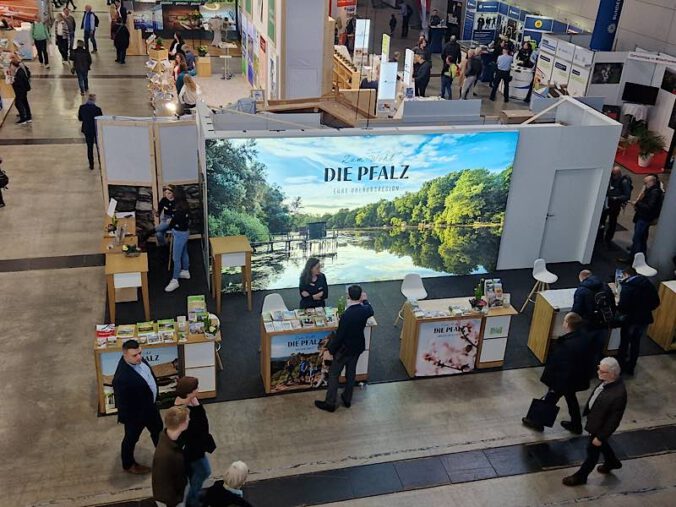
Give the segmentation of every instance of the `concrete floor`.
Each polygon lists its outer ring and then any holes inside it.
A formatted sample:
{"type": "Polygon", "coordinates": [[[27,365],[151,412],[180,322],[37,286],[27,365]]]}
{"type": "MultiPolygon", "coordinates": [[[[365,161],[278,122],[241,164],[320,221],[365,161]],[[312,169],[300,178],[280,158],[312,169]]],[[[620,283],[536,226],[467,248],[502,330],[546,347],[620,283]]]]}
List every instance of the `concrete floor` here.
{"type": "MultiPolygon", "coordinates": [[[[113,417],[97,418],[95,380],[91,336],[95,324],[103,320],[105,297],[103,267],[0,273],[0,385],[4,386],[0,410],[0,489],[3,493],[0,506],[81,506],[147,496],[150,490],[150,478],[131,476],[121,470],[118,454],[122,431],[113,417]]],[[[207,405],[207,409],[218,448],[211,463],[217,477],[233,459],[242,459],[250,465],[252,480],[458,451],[563,437],[567,434],[558,426],[542,435],[532,433],[519,423],[532,397],[542,395],[538,368],[370,386],[356,393],[354,407],[330,415],[313,409],[314,392],[207,405]]],[[[73,142],[80,137],[76,113],[81,101],[74,79],[67,77],[54,79],[35,77],[30,98],[35,120],[31,126],[14,126],[12,114],[0,131],[0,153],[11,178],[10,190],[4,193],[7,207],[0,210],[0,259],[97,253],[102,205],[99,172],[86,169],[85,145],[73,142]],[[40,145],[2,145],[2,140],[42,140],[40,145]]],[[[599,505],[662,504],[673,495],[675,458],[672,454],[628,462],[618,480],[594,481],[585,488],[564,491],[559,483],[563,470],[491,481],[490,487],[481,482],[413,492],[352,502],[356,505],[486,505],[495,504],[534,505],[549,497],[553,504],[598,501],[599,505]]],[[[107,16],[102,13],[99,46],[92,72],[91,85],[105,114],[149,116],[143,57],[129,57],[125,68],[115,65],[111,42],[104,37],[108,30],[107,16]]],[[[676,397],[673,385],[676,363],[673,355],[641,358],[635,378],[629,381],[630,402],[621,430],[675,423],[676,397]]],[[[149,464],[153,448],[146,433],[137,448],[138,461],[149,464]]],[[[41,70],[36,62],[28,63],[34,74],[67,75],[55,55],[51,70],[41,70]]],[[[104,0],[93,0],[95,11],[105,12],[104,0]]]]}

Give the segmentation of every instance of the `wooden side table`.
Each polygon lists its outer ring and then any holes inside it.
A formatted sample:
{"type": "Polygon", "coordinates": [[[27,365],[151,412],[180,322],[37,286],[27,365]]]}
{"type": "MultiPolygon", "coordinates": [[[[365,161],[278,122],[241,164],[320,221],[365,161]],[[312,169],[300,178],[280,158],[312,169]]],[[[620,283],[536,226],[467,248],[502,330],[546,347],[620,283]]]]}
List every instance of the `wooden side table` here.
{"type": "Polygon", "coordinates": [[[252,285],[251,254],[253,250],[246,236],[241,235],[239,236],[215,237],[210,238],[211,253],[213,258],[212,281],[212,295],[215,297],[217,310],[220,314],[221,308],[221,273],[223,267],[241,267],[242,271],[242,278],[243,290],[247,293],[248,303],[248,310],[252,311],[252,285]]]}
{"type": "Polygon", "coordinates": [[[110,318],[110,323],[115,323],[116,311],[116,301],[115,288],[141,287],[144,310],[146,320],[150,320],[149,296],[148,281],[148,260],[147,253],[142,253],[137,257],[128,257],[124,255],[114,254],[106,254],[106,259],[105,270],[110,318]]]}
{"type": "Polygon", "coordinates": [[[212,65],[210,56],[201,56],[197,58],[197,65],[196,63],[197,71],[197,77],[211,77],[212,73],[212,65]]]}

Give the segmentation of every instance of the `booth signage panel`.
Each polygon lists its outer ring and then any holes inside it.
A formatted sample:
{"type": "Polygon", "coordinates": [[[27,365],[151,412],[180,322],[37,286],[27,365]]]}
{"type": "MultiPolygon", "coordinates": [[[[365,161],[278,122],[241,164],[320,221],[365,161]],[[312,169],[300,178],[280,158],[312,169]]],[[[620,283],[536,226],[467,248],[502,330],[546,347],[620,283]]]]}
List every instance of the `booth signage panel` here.
{"type": "Polygon", "coordinates": [[[573,59],[573,64],[577,66],[588,67],[592,66],[594,56],[594,52],[583,47],[577,46],[575,49],[575,53],[573,59]]]}
{"type": "Polygon", "coordinates": [[[271,337],[270,371],[271,375],[271,393],[310,388],[317,382],[321,373],[321,361],[318,356],[326,349],[330,336],[334,334],[332,330],[305,333],[276,335],[271,337]]]}
{"type": "Polygon", "coordinates": [[[355,35],[354,48],[368,50],[369,46],[370,32],[370,19],[357,19],[355,25],[355,35]]]}
{"type": "Polygon", "coordinates": [[[498,24],[499,1],[495,0],[485,0],[477,2],[476,14],[473,29],[472,39],[482,44],[489,44],[495,37],[498,24]]]}
{"type": "Polygon", "coordinates": [[[627,57],[628,59],[633,60],[662,65],[672,66],[676,66],[676,58],[665,54],[657,54],[645,52],[630,52],[627,57]]]}
{"type": "Polygon", "coordinates": [[[543,35],[541,40],[540,47],[540,51],[546,51],[555,56],[557,48],[560,40],[550,35],[543,35]]]}
{"type": "Polygon", "coordinates": [[[381,52],[382,62],[387,62],[389,59],[390,41],[391,37],[387,34],[383,34],[382,39],[381,52]]]}
{"type": "MultiPolygon", "coordinates": [[[[164,400],[173,400],[176,396],[175,391],[179,373],[178,368],[178,346],[172,346],[143,349],[143,357],[149,364],[158,380],[158,391],[157,400],[159,404],[164,400]]],[[[110,414],[117,413],[114,397],[114,390],[112,386],[112,381],[119,361],[123,353],[119,351],[100,352],[100,365],[102,377],[105,413],[110,414]]]]}
{"type": "Polygon", "coordinates": [[[481,328],[481,318],[464,318],[444,321],[430,322],[424,322],[419,325],[418,343],[415,372],[415,376],[434,376],[456,374],[473,371],[475,366],[481,328]]]}
{"type": "Polygon", "coordinates": [[[524,27],[527,30],[536,30],[544,32],[551,32],[553,28],[554,20],[551,18],[541,16],[529,15],[525,18],[524,27]]]}
{"type": "Polygon", "coordinates": [[[380,66],[379,86],[378,86],[376,111],[378,115],[386,116],[390,116],[395,113],[397,84],[397,74],[398,66],[397,62],[391,62],[383,61],[380,66]]]}
{"type": "Polygon", "coordinates": [[[297,287],[299,272],[307,257],[320,253],[327,258],[323,270],[331,284],[401,279],[409,272],[428,277],[485,273],[495,269],[514,158],[518,141],[517,130],[468,134],[446,133],[351,135],[321,137],[213,139],[206,142],[207,176],[207,200],[210,236],[247,235],[255,250],[252,256],[253,282],[255,290],[297,287]],[[308,237],[308,223],[326,222],[322,238],[308,237]]]}
{"type": "Polygon", "coordinates": [[[551,81],[558,85],[567,85],[569,80],[571,65],[570,63],[563,61],[557,59],[554,64],[551,81]]]}
{"type": "Polygon", "coordinates": [[[545,52],[541,52],[538,58],[535,75],[534,86],[536,90],[541,86],[546,84],[551,81],[554,64],[554,56],[545,52]]]}
{"type": "Polygon", "coordinates": [[[411,85],[414,55],[414,52],[410,49],[406,49],[405,54],[405,59],[403,75],[403,80],[404,84],[408,86],[411,85]]]}
{"type": "Polygon", "coordinates": [[[613,43],[619,22],[624,0],[600,0],[590,45],[591,49],[599,51],[612,51],[613,43]]]}
{"type": "Polygon", "coordinates": [[[585,96],[590,74],[590,68],[572,65],[568,83],[568,90],[570,96],[581,97],[585,96]]]}
{"type": "Polygon", "coordinates": [[[465,39],[471,39],[474,28],[475,17],[476,9],[476,0],[467,0],[464,23],[463,28],[463,32],[462,37],[465,39]]]}
{"type": "Polygon", "coordinates": [[[556,52],[557,60],[562,59],[572,63],[573,60],[576,46],[574,44],[564,41],[559,41],[556,52]]]}

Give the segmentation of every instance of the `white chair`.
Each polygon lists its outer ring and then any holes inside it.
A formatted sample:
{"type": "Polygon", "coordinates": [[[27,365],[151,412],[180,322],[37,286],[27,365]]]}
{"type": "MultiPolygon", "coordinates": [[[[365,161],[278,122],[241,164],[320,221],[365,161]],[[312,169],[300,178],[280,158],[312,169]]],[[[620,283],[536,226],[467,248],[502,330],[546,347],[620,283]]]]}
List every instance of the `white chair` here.
{"type": "Polygon", "coordinates": [[[520,313],[523,312],[529,302],[534,302],[533,298],[536,293],[545,290],[549,290],[549,286],[558,280],[558,276],[555,274],[547,270],[545,259],[535,259],[534,263],[532,275],[536,282],[535,283],[526,300],[521,308],[520,313]]]}
{"type": "Polygon", "coordinates": [[[657,270],[647,264],[644,253],[639,252],[635,254],[632,266],[638,274],[648,277],[652,277],[657,275],[657,270]]]}
{"type": "Polygon", "coordinates": [[[265,296],[262,309],[262,313],[272,312],[277,311],[287,311],[288,309],[282,297],[279,293],[273,293],[265,296]]]}
{"type": "Polygon", "coordinates": [[[394,325],[396,327],[399,320],[403,320],[402,312],[407,301],[414,301],[426,299],[428,295],[421,278],[419,274],[406,274],[401,285],[401,293],[406,299],[399,312],[395,320],[394,325]]]}

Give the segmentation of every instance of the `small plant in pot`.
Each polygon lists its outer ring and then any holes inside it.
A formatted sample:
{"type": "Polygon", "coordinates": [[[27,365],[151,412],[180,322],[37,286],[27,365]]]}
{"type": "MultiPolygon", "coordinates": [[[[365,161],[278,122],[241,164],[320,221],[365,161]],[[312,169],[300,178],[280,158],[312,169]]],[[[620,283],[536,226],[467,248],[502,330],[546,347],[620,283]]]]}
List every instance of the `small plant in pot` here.
{"type": "Polygon", "coordinates": [[[202,45],[197,48],[199,58],[200,57],[204,57],[207,55],[208,51],[208,47],[204,45],[202,45]]]}
{"type": "Polygon", "coordinates": [[[665,149],[666,143],[665,138],[651,130],[646,130],[638,139],[639,150],[638,163],[640,167],[647,167],[650,165],[653,155],[658,152],[665,149]]]}
{"type": "Polygon", "coordinates": [[[633,144],[637,143],[639,138],[646,132],[648,131],[647,122],[646,124],[645,120],[636,119],[632,117],[632,118],[629,124],[628,134],[627,138],[629,143],[633,144]]]}

